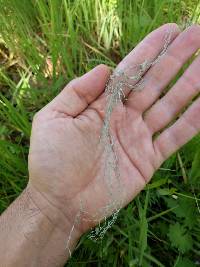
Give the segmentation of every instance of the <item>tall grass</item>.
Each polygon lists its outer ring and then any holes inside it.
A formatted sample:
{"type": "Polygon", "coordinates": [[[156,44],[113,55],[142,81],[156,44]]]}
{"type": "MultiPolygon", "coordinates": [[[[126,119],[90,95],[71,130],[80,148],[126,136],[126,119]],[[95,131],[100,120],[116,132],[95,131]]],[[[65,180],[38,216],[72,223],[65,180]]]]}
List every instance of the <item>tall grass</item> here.
{"type": "MultiPolygon", "coordinates": [[[[104,63],[113,67],[148,33],[158,26],[167,22],[176,22],[181,25],[197,21],[199,17],[200,9],[199,0],[189,0],[90,0],[0,0],[0,146],[0,210],[3,211],[17,196],[25,186],[28,178],[27,158],[32,115],[55,96],[69,80],[84,73],[99,63],[104,63]]],[[[121,211],[118,221],[106,235],[103,240],[96,244],[84,237],[80,241],[76,251],[67,266],[170,266],[183,267],[197,266],[200,259],[200,214],[198,208],[200,204],[200,154],[199,149],[200,139],[198,135],[182,149],[165,162],[160,170],[156,172],[150,185],[127,207],[121,211]]]]}

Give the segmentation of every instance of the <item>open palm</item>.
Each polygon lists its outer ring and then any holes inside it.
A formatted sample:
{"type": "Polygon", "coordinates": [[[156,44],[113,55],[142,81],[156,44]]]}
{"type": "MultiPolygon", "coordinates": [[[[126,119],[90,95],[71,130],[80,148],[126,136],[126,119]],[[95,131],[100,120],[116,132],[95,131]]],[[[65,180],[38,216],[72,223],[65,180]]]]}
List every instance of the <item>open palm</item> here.
{"type": "Polygon", "coordinates": [[[175,24],[166,24],[150,34],[118,65],[117,70],[123,69],[134,64],[141,64],[147,59],[152,61],[157,58],[163,47],[166,31],[172,28],[171,41],[166,52],[159,61],[145,72],[143,90],[127,92],[127,99],[123,104],[118,102],[111,116],[111,132],[115,142],[115,150],[117,157],[120,180],[118,185],[115,177],[110,183],[105,175],[105,151],[103,142],[99,141],[104,120],[106,103],[105,86],[110,74],[109,68],[102,64],[83,76],[74,80],[54,99],[35,116],[33,124],[29,158],[30,186],[43,198],[61,214],[73,225],[76,217],[82,210],[78,226],[81,231],[85,231],[94,225],[105,216],[109,216],[114,210],[114,206],[109,210],[101,212],[110,202],[115,200],[123,206],[132,200],[143,188],[163,161],[195,135],[200,130],[200,120],[198,116],[200,109],[200,102],[198,98],[179,119],[166,129],[166,127],[199,92],[200,84],[199,74],[200,70],[200,57],[196,58],[182,76],[165,96],[159,99],[163,91],[182,66],[200,47],[200,30],[199,26],[193,26],[181,33],[175,24]],[[123,189],[120,195],[118,188],[123,189]],[[109,185],[112,189],[110,193],[109,185]]]}

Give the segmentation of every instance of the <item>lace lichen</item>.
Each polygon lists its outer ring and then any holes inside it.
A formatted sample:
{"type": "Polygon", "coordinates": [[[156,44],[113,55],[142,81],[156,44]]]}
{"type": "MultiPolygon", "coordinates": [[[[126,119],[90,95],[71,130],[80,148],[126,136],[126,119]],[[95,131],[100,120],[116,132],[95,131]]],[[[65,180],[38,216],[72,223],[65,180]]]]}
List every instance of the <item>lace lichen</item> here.
{"type": "Polygon", "coordinates": [[[100,139],[103,144],[105,157],[104,160],[105,164],[104,169],[104,178],[107,185],[107,190],[110,196],[110,200],[106,208],[105,206],[104,208],[106,212],[105,215],[111,213],[113,210],[114,212],[110,219],[105,220],[106,222],[98,226],[90,233],[89,237],[95,241],[102,238],[107,230],[111,227],[116,220],[122,203],[119,199],[123,199],[123,197],[115,198],[116,195],[123,194],[123,187],[122,182],[120,178],[120,172],[118,168],[118,159],[115,148],[115,142],[114,138],[111,133],[110,122],[113,111],[116,105],[120,102],[122,103],[126,100],[125,89],[128,89],[128,91],[135,91],[142,90],[144,85],[145,80],[144,75],[148,70],[150,68],[160,61],[160,60],[165,54],[170,43],[171,43],[173,28],[170,28],[170,30],[166,32],[164,40],[163,48],[160,52],[156,59],[152,60],[146,60],[137,65],[133,66],[128,66],[124,69],[116,69],[110,77],[106,86],[105,92],[107,99],[107,103],[104,121],[100,139]],[[113,192],[114,190],[113,188],[117,189],[117,192],[113,192]]]}
{"type": "MultiPolygon", "coordinates": [[[[104,179],[107,189],[109,201],[106,206],[101,208],[97,213],[93,215],[91,220],[97,223],[97,227],[90,231],[89,238],[95,241],[102,239],[106,232],[113,224],[116,220],[123,203],[120,200],[124,198],[119,196],[119,194],[125,194],[122,183],[118,166],[118,159],[115,147],[115,141],[111,131],[110,121],[114,109],[119,102],[123,104],[126,99],[125,89],[129,91],[138,91],[144,89],[145,79],[144,74],[153,66],[158,63],[165,54],[171,42],[172,38],[173,26],[166,33],[163,42],[163,48],[154,60],[149,60],[147,59],[139,64],[120,69],[116,68],[110,76],[106,86],[105,91],[107,102],[105,116],[100,138],[100,141],[104,149],[104,179]],[[103,222],[99,222],[99,217],[104,218],[103,222]],[[112,214],[108,220],[107,218],[108,214],[112,214]]],[[[67,248],[69,248],[69,244],[74,227],[81,221],[81,215],[88,214],[81,203],[81,207],[76,217],[67,242],[67,248]]]]}

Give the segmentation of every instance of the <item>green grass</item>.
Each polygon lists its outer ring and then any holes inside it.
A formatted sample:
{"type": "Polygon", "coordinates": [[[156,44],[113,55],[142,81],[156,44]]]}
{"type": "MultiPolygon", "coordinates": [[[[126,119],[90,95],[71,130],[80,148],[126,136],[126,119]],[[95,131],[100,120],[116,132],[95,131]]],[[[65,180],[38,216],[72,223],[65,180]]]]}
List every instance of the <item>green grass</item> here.
{"type": "MultiPolygon", "coordinates": [[[[104,63],[113,67],[148,33],[160,25],[169,22],[176,22],[181,25],[198,20],[200,11],[198,0],[110,0],[37,0],[0,0],[0,146],[0,208],[1,212],[18,196],[25,186],[28,179],[27,158],[31,125],[31,120],[35,112],[43,106],[57,94],[69,80],[84,73],[99,63],[104,63]]],[[[162,168],[156,172],[150,184],[132,203],[122,210],[116,223],[106,234],[103,240],[95,243],[83,237],[67,266],[161,266],[187,267],[194,266],[200,266],[200,212],[198,208],[200,204],[200,136],[197,136],[163,164],[162,168]]]]}

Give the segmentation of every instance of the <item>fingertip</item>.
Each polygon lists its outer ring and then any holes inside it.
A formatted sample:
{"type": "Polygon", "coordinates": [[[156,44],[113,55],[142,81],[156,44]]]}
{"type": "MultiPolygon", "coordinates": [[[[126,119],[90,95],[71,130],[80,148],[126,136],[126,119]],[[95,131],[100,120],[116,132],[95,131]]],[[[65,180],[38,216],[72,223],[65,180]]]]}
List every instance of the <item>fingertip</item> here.
{"type": "Polygon", "coordinates": [[[101,75],[109,76],[111,73],[111,68],[108,66],[104,64],[100,64],[96,66],[93,70],[100,72],[101,72],[101,75]]]}
{"type": "Polygon", "coordinates": [[[96,66],[86,73],[76,79],[77,80],[83,79],[84,80],[89,78],[90,79],[94,79],[94,78],[98,80],[104,78],[108,78],[110,76],[111,72],[111,68],[104,64],[100,64],[96,66]]]}
{"type": "Polygon", "coordinates": [[[179,25],[176,23],[173,22],[169,23],[164,24],[168,27],[170,27],[177,30],[177,31],[181,31],[179,25]]]}
{"type": "Polygon", "coordinates": [[[104,70],[107,71],[111,71],[111,68],[107,65],[102,63],[100,64],[96,67],[100,67],[99,68],[104,70]]]}
{"type": "Polygon", "coordinates": [[[162,29],[166,29],[167,30],[175,33],[178,34],[182,31],[181,30],[178,24],[176,23],[175,23],[171,22],[173,23],[168,23],[164,24],[159,28],[162,29]]]}

